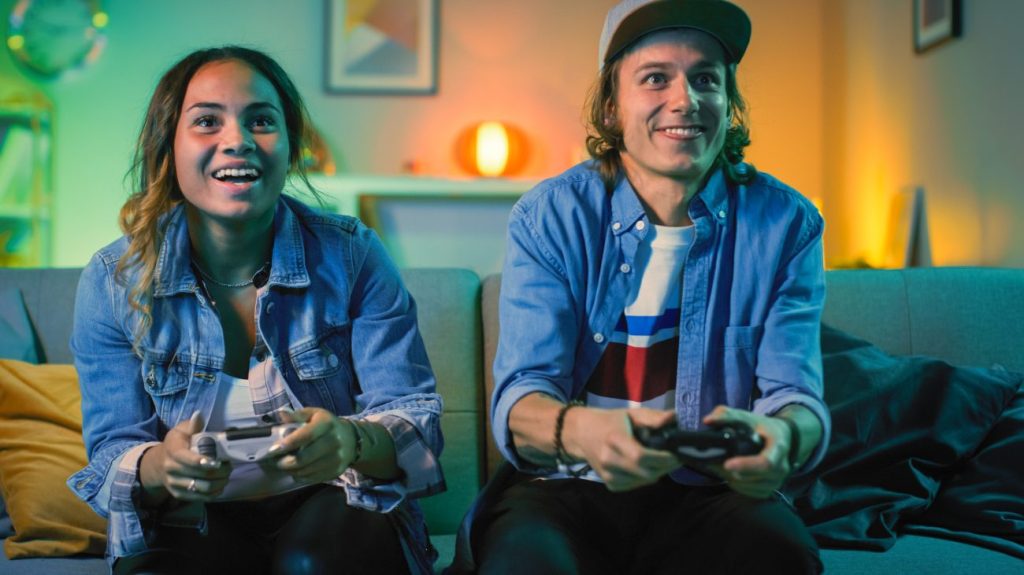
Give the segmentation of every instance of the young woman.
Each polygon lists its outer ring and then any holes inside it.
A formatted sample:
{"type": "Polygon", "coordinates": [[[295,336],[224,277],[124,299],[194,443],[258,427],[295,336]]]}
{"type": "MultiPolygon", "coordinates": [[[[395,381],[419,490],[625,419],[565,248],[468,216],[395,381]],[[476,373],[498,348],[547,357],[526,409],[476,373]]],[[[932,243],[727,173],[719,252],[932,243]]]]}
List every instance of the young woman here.
{"type": "Polygon", "coordinates": [[[82,389],[83,430],[90,464],[68,480],[72,489],[109,521],[108,558],[115,573],[343,572],[374,573],[428,572],[434,559],[420,511],[412,499],[442,490],[440,417],[441,403],[417,327],[414,303],[377,237],[354,218],[320,213],[281,193],[290,174],[297,176],[311,190],[300,158],[311,127],[299,93],[280,66],[263,52],[230,46],[194,52],[175,64],[160,81],[152,97],[138,143],[133,171],[137,188],[120,211],[123,237],[97,252],[84,271],[78,289],[72,346],[82,389]],[[274,442],[269,458],[253,464],[200,455],[190,447],[193,434],[287,422],[302,424],[296,431],[274,442]]]}

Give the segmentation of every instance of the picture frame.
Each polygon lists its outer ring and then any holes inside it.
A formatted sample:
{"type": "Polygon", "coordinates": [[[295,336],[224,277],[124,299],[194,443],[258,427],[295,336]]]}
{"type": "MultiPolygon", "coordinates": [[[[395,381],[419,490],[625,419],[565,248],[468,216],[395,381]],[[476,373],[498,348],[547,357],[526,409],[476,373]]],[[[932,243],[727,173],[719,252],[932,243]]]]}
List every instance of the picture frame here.
{"type": "Polygon", "coordinates": [[[439,0],[378,0],[374,2],[355,0],[325,0],[325,88],[329,93],[342,94],[435,94],[437,87],[437,71],[439,0]]]}
{"type": "Polygon", "coordinates": [[[916,53],[922,53],[953,38],[960,37],[962,30],[962,9],[961,0],[913,0],[913,17],[914,47],[916,53]]]}

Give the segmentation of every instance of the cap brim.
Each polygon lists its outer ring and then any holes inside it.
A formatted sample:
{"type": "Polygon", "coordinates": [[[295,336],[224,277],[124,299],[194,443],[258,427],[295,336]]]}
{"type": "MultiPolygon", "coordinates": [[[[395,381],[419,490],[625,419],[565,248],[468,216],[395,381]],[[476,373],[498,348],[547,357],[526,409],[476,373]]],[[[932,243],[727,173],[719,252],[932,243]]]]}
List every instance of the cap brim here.
{"type": "Polygon", "coordinates": [[[646,34],[659,30],[684,27],[698,29],[715,37],[724,46],[730,63],[738,63],[744,55],[751,36],[751,24],[748,16],[742,9],[728,2],[722,1],[708,2],[653,2],[637,9],[623,20],[614,33],[608,45],[602,64],[606,64],[616,57],[630,45],[646,34]]]}

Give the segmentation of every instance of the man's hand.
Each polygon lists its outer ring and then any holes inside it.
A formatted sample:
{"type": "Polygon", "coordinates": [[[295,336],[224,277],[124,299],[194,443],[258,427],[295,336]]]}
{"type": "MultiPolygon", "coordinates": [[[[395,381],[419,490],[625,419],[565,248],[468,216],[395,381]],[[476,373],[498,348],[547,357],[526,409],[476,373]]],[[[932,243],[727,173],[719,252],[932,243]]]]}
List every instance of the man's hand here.
{"type": "Polygon", "coordinates": [[[742,494],[757,498],[767,498],[783,484],[792,471],[789,464],[790,440],[790,430],[788,425],[777,418],[759,415],[749,411],[719,406],[703,419],[705,425],[736,423],[749,426],[752,431],[764,438],[764,446],[760,453],[754,455],[733,457],[718,465],[707,466],[725,480],[731,488],[742,494]]]}
{"type": "Polygon", "coordinates": [[[585,460],[603,480],[610,491],[626,491],[657,482],[662,477],[680,466],[678,459],[671,453],[647,448],[638,442],[633,435],[633,426],[660,427],[675,421],[675,414],[670,411],[661,411],[641,408],[612,410],[582,407],[574,407],[567,412],[563,432],[563,443],[570,456],[585,460]]]}

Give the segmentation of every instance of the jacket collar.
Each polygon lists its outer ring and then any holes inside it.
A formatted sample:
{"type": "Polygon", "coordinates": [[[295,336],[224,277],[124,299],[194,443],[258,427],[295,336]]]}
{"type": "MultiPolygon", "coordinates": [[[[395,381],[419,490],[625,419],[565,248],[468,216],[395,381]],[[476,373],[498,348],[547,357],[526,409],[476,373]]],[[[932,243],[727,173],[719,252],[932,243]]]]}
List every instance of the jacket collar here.
{"type": "MultiPolygon", "coordinates": [[[[299,201],[282,195],[275,208],[274,225],[274,240],[271,259],[271,269],[267,284],[296,288],[308,287],[310,281],[305,262],[305,253],[299,217],[296,211],[304,212],[308,209],[301,205],[299,201]]],[[[192,251],[183,202],[165,216],[166,220],[165,234],[159,252],[154,283],[154,297],[162,297],[185,292],[192,292],[198,290],[198,281],[192,269],[191,258],[192,251]]]]}

